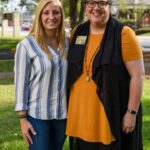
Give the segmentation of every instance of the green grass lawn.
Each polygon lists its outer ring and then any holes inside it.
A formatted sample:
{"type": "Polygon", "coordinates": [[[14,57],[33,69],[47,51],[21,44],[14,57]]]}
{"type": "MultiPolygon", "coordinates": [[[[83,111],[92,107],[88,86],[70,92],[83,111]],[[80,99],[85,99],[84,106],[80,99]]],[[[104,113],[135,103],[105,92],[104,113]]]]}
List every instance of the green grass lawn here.
{"type": "Polygon", "coordinates": [[[150,32],[148,33],[143,34],[140,36],[150,36],[150,32]]]}
{"type": "Polygon", "coordinates": [[[16,46],[19,41],[25,37],[26,36],[19,35],[21,36],[14,37],[11,35],[10,35],[6,37],[2,37],[1,33],[0,35],[0,49],[10,49],[15,50],[16,46]]]}
{"type": "MultiPolygon", "coordinates": [[[[0,79],[0,150],[27,150],[27,144],[23,141],[22,136],[20,130],[19,119],[18,121],[17,113],[14,112],[14,83],[13,79],[0,79]]],[[[64,150],[69,150],[68,144],[68,140],[67,139],[63,149],[64,150]]]]}
{"type": "Polygon", "coordinates": [[[144,28],[140,28],[135,31],[137,35],[144,36],[150,36],[150,27],[146,27],[144,28]]]}
{"type": "Polygon", "coordinates": [[[13,72],[14,68],[14,60],[0,60],[0,72],[13,72]]]}
{"type": "MultiPolygon", "coordinates": [[[[27,146],[25,142],[23,141],[22,136],[20,131],[20,127],[19,122],[17,118],[17,114],[14,111],[14,83],[13,79],[0,79],[0,150],[27,150],[27,146]]],[[[144,91],[142,100],[143,106],[143,136],[144,150],[150,150],[150,105],[150,80],[146,80],[144,86],[144,91]]],[[[69,150],[68,143],[68,139],[65,143],[63,150],[69,150]]]]}
{"type": "Polygon", "coordinates": [[[150,80],[146,80],[144,84],[144,89],[142,98],[143,110],[143,138],[144,150],[150,150],[150,80]]]}
{"type": "Polygon", "coordinates": [[[17,44],[22,38],[0,38],[0,49],[15,49],[17,44]]]}

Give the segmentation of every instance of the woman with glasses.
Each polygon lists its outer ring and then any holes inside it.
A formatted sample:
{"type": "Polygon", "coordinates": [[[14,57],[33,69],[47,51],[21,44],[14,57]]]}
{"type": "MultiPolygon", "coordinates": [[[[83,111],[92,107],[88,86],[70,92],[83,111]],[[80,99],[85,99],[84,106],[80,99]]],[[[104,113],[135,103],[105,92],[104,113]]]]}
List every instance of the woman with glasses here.
{"type": "Polygon", "coordinates": [[[140,46],[132,29],[124,25],[112,17],[110,13],[111,5],[111,0],[85,0],[85,12],[89,20],[75,27],[71,34],[70,45],[68,56],[68,77],[67,85],[69,93],[69,104],[67,124],[66,134],[74,138],[70,138],[70,144],[72,149],[87,150],[142,150],[141,125],[141,106],[140,101],[142,93],[142,88],[144,75],[144,71],[142,53],[140,46]]]}
{"type": "Polygon", "coordinates": [[[16,100],[15,109],[18,113],[18,115],[20,122],[22,134],[24,139],[29,145],[29,150],[62,150],[63,145],[66,137],[65,133],[66,125],[67,112],[66,89],[66,84],[67,62],[66,58],[67,48],[67,41],[65,37],[64,18],[63,13],[62,6],[59,0],[40,0],[38,4],[35,19],[31,30],[29,36],[22,40],[17,46],[15,58],[15,88],[16,100]]]}

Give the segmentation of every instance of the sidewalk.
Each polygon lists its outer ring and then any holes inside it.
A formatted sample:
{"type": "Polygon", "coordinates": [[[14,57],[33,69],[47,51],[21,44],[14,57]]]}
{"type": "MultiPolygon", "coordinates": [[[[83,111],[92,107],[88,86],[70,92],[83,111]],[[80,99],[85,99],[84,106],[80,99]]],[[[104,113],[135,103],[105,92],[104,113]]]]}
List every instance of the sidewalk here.
{"type": "Polygon", "coordinates": [[[12,51],[8,49],[1,49],[0,52],[0,60],[10,59],[14,59],[15,51],[12,51]]]}
{"type": "Polygon", "coordinates": [[[0,79],[13,78],[14,76],[14,72],[0,72],[0,79]]]}
{"type": "Polygon", "coordinates": [[[145,52],[150,52],[150,36],[137,36],[138,39],[142,47],[142,50],[145,52]]]}
{"type": "Polygon", "coordinates": [[[137,35],[137,38],[144,39],[149,39],[150,41],[150,36],[143,36],[137,35]]]}

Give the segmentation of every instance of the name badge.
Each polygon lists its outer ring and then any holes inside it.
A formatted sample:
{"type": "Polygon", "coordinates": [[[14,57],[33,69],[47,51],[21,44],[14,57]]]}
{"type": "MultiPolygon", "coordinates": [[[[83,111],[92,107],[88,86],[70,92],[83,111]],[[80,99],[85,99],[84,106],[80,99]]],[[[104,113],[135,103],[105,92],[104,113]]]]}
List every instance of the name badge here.
{"type": "Polygon", "coordinates": [[[82,45],[84,45],[86,42],[87,36],[78,36],[76,39],[76,40],[75,44],[82,45]]]}

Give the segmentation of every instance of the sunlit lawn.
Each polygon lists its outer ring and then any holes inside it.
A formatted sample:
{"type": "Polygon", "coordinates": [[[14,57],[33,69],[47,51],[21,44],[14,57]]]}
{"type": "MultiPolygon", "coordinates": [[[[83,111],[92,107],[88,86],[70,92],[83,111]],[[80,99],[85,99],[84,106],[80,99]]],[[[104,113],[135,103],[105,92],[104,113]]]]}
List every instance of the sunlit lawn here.
{"type": "MultiPolygon", "coordinates": [[[[17,114],[14,111],[14,90],[13,79],[6,79],[4,80],[0,79],[0,150],[28,150],[27,145],[22,139],[22,137],[20,131],[20,127],[19,122],[17,118],[17,114]]],[[[67,140],[64,146],[63,150],[69,150],[68,145],[68,140],[67,140]]]]}
{"type": "MultiPolygon", "coordinates": [[[[22,135],[21,137],[19,122],[17,118],[17,114],[14,111],[14,90],[13,79],[2,80],[1,78],[0,83],[0,150],[27,150],[27,146],[25,142],[22,139],[22,135]]],[[[144,150],[150,150],[150,80],[146,80],[145,83],[144,87],[144,91],[142,100],[143,106],[143,136],[144,150]]],[[[68,144],[68,140],[67,140],[64,146],[64,149],[62,150],[69,150],[68,144]]]]}
{"type": "Polygon", "coordinates": [[[147,33],[143,34],[141,35],[143,36],[150,36],[150,32],[147,33]]]}
{"type": "Polygon", "coordinates": [[[146,80],[144,84],[144,88],[142,100],[143,108],[143,138],[144,150],[150,150],[150,79],[148,80],[146,80]]]}

